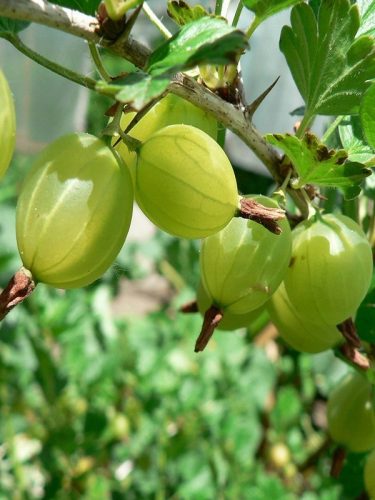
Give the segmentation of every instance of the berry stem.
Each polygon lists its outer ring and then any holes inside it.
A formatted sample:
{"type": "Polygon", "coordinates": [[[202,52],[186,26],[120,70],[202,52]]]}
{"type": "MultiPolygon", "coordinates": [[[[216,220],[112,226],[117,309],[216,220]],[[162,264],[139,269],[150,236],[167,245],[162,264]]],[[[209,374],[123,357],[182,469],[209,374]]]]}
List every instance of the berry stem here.
{"type": "Polygon", "coordinates": [[[89,47],[92,58],[95,64],[97,70],[101,78],[107,82],[111,82],[112,78],[106,70],[104,66],[99,52],[96,44],[92,42],[88,42],[89,47]]]}
{"type": "Polygon", "coordinates": [[[335,353],[339,358],[357,370],[363,372],[363,370],[368,370],[370,367],[370,363],[368,358],[359,352],[357,348],[353,347],[350,343],[344,343],[335,353]]]}
{"type": "Polygon", "coordinates": [[[261,23],[261,19],[256,16],[253,20],[246,32],[246,35],[248,39],[250,39],[256,29],[260,24],[261,23]]]}
{"type": "Polygon", "coordinates": [[[232,24],[235,28],[236,27],[239,21],[243,8],[243,4],[242,0],[240,0],[237,7],[233,18],[232,24]]]}
{"type": "Polygon", "coordinates": [[[335,131],[338,126],[344,118],[346,116],[342,115],[340,115],[333,121],[332,121],[326,130],[321,138],[320,142],[325,144],[331,136],[335,131]]]}
{"type": "Polygon", "coordinates": [[[348,318],[348,319],[338,325],[337,326],[337,327],[342,334],[344,338],[347,342],[348,343],[355,348],[359,348],[361,346],[361,342],[356,330],[356,328],[352,318],[348,318]]]}
{"type": "Polygon", "coordinates": [[[168,39],[172,37],[172,33],[167,29],[148,4],[146,2],[142,4],[142,9],[148,18],[156,27],[164,37],[164,38],[168,39]]]}
{"type": "Polygon", "coordinates": [[[262,225],[270,231],[276,234],[280,234],[282,231],[277,222],[277,221],[285,218],[285,211],[279,208],[271,207],[267,207],[259,203],[252,199],[244,197],[240,199],[240,207],[236,215],[243,218],[252,220],[262,225]]]}
{"type": "Polygon", "coordinates": [[[215,329],[221,320],[223,316],[223,312],[218,308],[213,305],[205,312],[204,318],[203,325],[200,333],[196,341],[194,352],[200,352],[204,350],[215,330],[215,329]]]}
{"type": "Polygon", "coordinates": [[[0,321],[18,304],[27,298],[33,291],[36,285],[30,272],[22,266],[11,279],[5,289],[0,293],[0,321]]]}

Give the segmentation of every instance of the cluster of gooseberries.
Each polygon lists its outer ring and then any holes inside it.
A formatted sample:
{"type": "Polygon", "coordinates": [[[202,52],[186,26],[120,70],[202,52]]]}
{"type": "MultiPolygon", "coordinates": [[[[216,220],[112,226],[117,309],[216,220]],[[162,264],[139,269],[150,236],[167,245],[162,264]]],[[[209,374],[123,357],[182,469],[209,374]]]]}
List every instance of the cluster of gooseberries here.
{"type": "MultiPolygon", "coordinates": [[[[134,198],[148,218],[161,229],[177,237],[202,239],[200,258],[201,277],[197,293],[196,309],[204,316],[203,327],[195,346],[196,352],[204,349],[215,328],[230,330],[246,326],[266,309],[284,341],[295,349],[313,353],[332,348],[344,340],[338,325],[354,316],[370,285],[373,265],[371,247],[362,230],[353,220],[340,214],[315,214],[292,230],[275,197],[239,195],[231,163],[217,141],[217,122],[213,117],[179,97],[169,94],[157,102],[138,122],[135,113],[122,113],[118,135],[114,134],[111,145],[89,134],[73,133],[57,139],[40,153],[24,180],[17,207],[16,233],[18,246],[25,272],[35,282],[42,282],[58,288],[84,287],[100,277],[113,262],[124,243],[130,226],[134,198]]],[[[354,451],[367,451],[375,446],[375,415],[372,403],[371,386],[363,376],[355,374],[347,377],[334,391],[328,403],[329,430],[333,439],[354,451]],[[347,422],[359,421],[357,435],[347,422]]],[[[0,72],[0,95],[3,108],[0,117],[0,173],[4,174],[13,153],[15,133],[15,114],[10,88],[0,72]]],[[[374,468],[375,457],[372,453],[366,468],[374,468]]],[[[375,488],[369,475],[369,490],[375,488]]]]}
{"type": "MultiPolygon", "coordinates": [[[[74,133],[57,139],[39,154],[24,181],[17,208],[16,232],[18,245],[23,265],[34,281],[62,288],[84,287],[99,278],[115,259],[125,240],[131,221],[134,198],[148,218],[163,230],[180,238],[202,238],[200,258],[201,277],[197,298],[197,308],[206,318],[196,346],[197,351],[204,349],[215,327],[233,329],[246,325],[265,308],[284,340],[299,351],[318,352],[335,346],[342,338],[337,326],[354,315],[368,289],[372,274],[372,251],[364,233],[354,221],[342,215],[318,213],[291,229],[275,197],[239,195],[231,163],[217,141],[217,122],[211,115],[179,97],[169,93],[137,120],[136,113],[121,113],[110,145],[90,134],[74,133]]],[[[5,79],[1,74],[1,89],[4,105],[1,117],[2,173],[7,169],[14,148],[15,116],[10,90],[5,79]]]]}

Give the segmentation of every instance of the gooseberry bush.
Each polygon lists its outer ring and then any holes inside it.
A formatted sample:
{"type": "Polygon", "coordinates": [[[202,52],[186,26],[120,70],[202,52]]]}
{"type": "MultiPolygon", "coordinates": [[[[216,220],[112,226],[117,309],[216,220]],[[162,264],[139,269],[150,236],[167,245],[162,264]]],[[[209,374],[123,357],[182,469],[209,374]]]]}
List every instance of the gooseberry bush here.
{"type": "Polygon", "coordinates": [[[0,0],[0,38],[40,65],[90,90],[92,107],[106,111],[94,114],[97,127],[61,136],[41,150],[23,172],[17,172],[15,105],[10,86],[0,67],[0,173],[5,186],[12,175],[16,182],[15,228],[20,268],[10,269],[13,260],[4,255],[4,274],[13,275],[0,294],[0,315],[5,342],[0,341],[2,400],[7,422],[1,436],[0,471],[7,479],[0,486],[0,495],[14,494],[16,478],[19,499],[29,490],[24,465],[15,448],[19,435],[36,446],[31,471],[41,467],[43,477],[27,498],[71,498],[355,498],[374,497],[375,409],[375,282],[373,268],[375,240],[375,0],[242,0],[204,4],[169,0],[162,6],[138,0],[0,0]],[[243,85],[263,69],[261,60],[249,75],[241,72],[243,57],[251,49],[258,26],[285,9],[290,10],[290,23],[274,34],[301,98],[293,130],[260,134],[253,119],[277,81],[249,103],[243,85]],[[158,230],[155,262],[176,293],[169,295],[162,313],[150,319],[118,324],[110,315],[108,295],[118,293],[121,272],[131,281],[140,267],[136,256],[154,247],[126,242],[135,202],[158,230]],[[34,22],[86,39],[95,69],[94,77],[77,73],[37,53],[22,42],[22,33],[34,22]],[[228,131],[238,136],[263,164],[265,174],[245,173],[233,164],[224,147],[228,131]],[[150,48],[133,35],[142,19],[161,34],[150,48]],[[16,347],[25,324],[33,362],[17,362],[16,347]],[[86,329],[95,337],[99,351],[81,346],[86,329]],[[245,408],[239,426],[231,413],[232,392],[239,398],[233,409],[245,408]],[[326,117],[324,133],[319,136],[314,125],[317,117],[326,117]],[[25,395],[21,390],[31,379],[41,387],[25,395]],[[157,412],[157,400],[172,395],[173,401],[157,412]],[[242,14],[250,15],[250,24],[244,29],[237,28],[242,14]],[[87,286],[93,302],[81,298],[79,289],[87,286]],[[204,448],[207,459],[202,462],[193,453],[204,448]],[[45,304],[49,294],[54,302],[50,311],[45,304]],[[54,334],[64,339],[56,350],[54,334]],[[119,264],[125,251],[128,268],[119,264]],[[45,402],[40,422],[37,408],[45,402]]]}

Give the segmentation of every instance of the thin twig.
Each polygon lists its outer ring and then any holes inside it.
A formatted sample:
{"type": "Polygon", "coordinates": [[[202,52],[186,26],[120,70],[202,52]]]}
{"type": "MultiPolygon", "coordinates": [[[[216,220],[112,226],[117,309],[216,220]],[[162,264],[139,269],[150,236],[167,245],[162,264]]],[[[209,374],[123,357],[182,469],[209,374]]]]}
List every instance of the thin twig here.
{"type": "Polygon", "coordinates": [[[16,49],[37,63],[55,73],[67,79],[92,90],[94,90],[97,82],[93,79],[80,74],[56,63],[36,52],[24,44],[18,36],[9,33],[5,33],[0,36],[10,42],[16,49]]]}
{"type": "Polygon", "coordinates": [[[97,70],[101,78],[107,82],[111,82],[112,78],[107,71],[104,66],[99,52],[96,44],[92,42],[88,42],[89,47],[92,58],[95,64],[97,70]]]}
{"type": "Polygon", "coordinates": [[[33,22],[48,26],[98,44],[109,49],[118,55],[125,58],[141,68],[145,66],[150,50],[142,44],[130,37],[125,40],[120,39],[115,42],[105,39],[99,35],[98,31],[100,27],[99,21],[94,17],[86,15],[78,11],[52,4],[45,0],[0,0],[0,15],[14,19],[33,22]]]}
{"type": "Polygon", "coordinates": [[[142,9],[148,18],[156,27],[167,40],[168,38],[172,37],[172,33],[168,30],[146,2],[142,4],[142,9]]]}

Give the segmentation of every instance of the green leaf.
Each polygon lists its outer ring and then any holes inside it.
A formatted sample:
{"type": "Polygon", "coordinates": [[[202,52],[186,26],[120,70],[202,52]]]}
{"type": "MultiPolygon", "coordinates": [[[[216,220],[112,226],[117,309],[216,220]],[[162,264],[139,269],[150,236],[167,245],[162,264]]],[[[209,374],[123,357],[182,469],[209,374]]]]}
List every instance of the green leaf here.
{"type": "Polygon", "coordinates": [[[363,96],[360,107],[360,116],[363,132],[368,144],[373,148],[375,148],[375,83],[373,83],[363,96]]]}
{"type": "Polygon", "coordinates": [[[259,20],[263,20],[273,15],[282,10],[290,7],[296,4],[301,2],[303,0],[243,0],[244,6],[253,12],[259,20]]]}
{"type": "Polygon", "coordinates": [[[30,23],[25,21],[20,21],[12,19],[5,17],[0,17],[0,34],[5,33],[16,34],[21,31],[28,27],[30,23]]]}
{"type": "Polygon", "coordinates": [[[167,14],[180,26],[181,26],[209,15],[209,14],[204,7],[198,4],[191,7],[183,0],[169,0],[168,3],[167,14]]]}
{"type": "Polygon", "coordinates": [[[159,75],[188,69],[202,63],[215,64],[219,64],[236,63],[238,55],[247,47],[247,40],[245,34],[239,30],[232,27],[223,19],[219,18],[205,17],[184,26],[181,30],[155,50],[151,55],[148,62],[148,72],[152,75],[159,75]]]}
{"type": "Polygon", "coordinates": [[[283,135],[279,134],[267,135],[266,138],[270,143],[282,149],[293,165],[299,177],[294,184],[294,188],[300,188],[307,184],[315,184],[319,186],[335,187],[341,189],[344,193],[345,198],[349,199],[357,196],[360,192],[360,185],[364,178],[371,174],[370,170],[360,163],[346,161],[348,156],[345,150],[329,150],[324,144],[320,144],[317,139],[313,134],[307,133],[302,140],[288,134],[283,135]]]}
{"type": "Polygon", "coordinates": [[[89,15],[94,15],[99,5],[100,0],[50,0],[50,4],[51,3],[65,7],[82,12],[89,15]]]}
{"type": "Polygon", "coordinates": [[[316,16],[318,16],[319,9],[321,2],[321,0],[309,0],[308,3],[313,10],[316,16]]]}
{"type": "Polygon", "coordinates": [[[365,163],[369,166],[373,165],[375,162],[375,151],[368,145],[364,139],[360,121],[358,116],[347,116],[340,124],[338,128],[340,138],[343,148],[348,152],[348,160],[356,162],[365,163]]]}
{"type": "Polygon", "coordinates": [[[170,77],[167,75],[153,76],[139,72],[130,74],[122,80],[122,84],[108,84],[105,82],[98,82],[96,87],[99,92],[115,94],[116,99],[121,102],[130,104],[135,110],[140,110],[147,104],[162,94],[166,89],[170,82],[170,77]]]}
{"type": "Polygon", "coordinates": [[[361,15],[361,25],[359,30],[358,35],[370,35],[375,36],[375,0],[357,0],[357,4],[361,15]]]}
{"type": "Polygon", "coordinates": [[[310,118],[316,114],[329,115],[358,114],[361,97],[370,85],[370,80],[375,78],[375,43],[372,37],[364,36],[354,39],[360,24],[359,12],[356,5],[351,6],[348,0],[323,0],[319,12],[318,21],[311,7],[306,4],[300,4],[293,8],[291,15],[291,27],[287,26],[283,27],[280,40],[280,48],[286,59],[296,84],[306,104],[306,116],[310,118]]]}
{"type": "Polygon", "coordinates": [[[371,285],[368,293],[358,309],[355,321],[356,326],[359,337],[366,342],[375,343],[375,274],[374,272],[371,285]]]}

